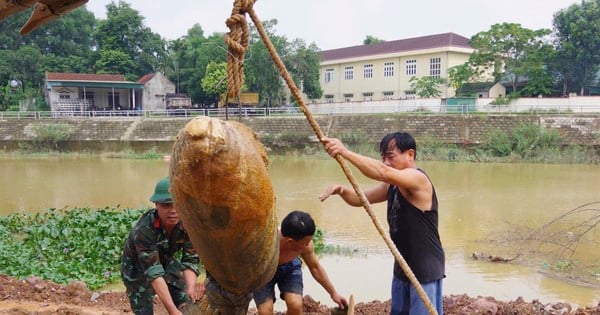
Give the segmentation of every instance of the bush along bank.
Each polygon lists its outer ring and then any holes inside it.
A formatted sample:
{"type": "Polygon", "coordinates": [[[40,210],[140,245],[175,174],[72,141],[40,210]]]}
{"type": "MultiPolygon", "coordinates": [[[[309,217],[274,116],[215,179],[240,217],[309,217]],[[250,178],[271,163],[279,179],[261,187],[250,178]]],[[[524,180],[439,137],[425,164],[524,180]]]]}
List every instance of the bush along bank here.
{"type": "MultiPolygon", "coordinates": [[[[525,162],[548,163],[583,164],[600,164],[600,147],[566,144],[567,140],[556,130],[546,130],[534,123],[522,123],[512,130],[489,129],[481,143],[449,144],[427,135],[416,136],[418,156],[419,160],[430,161],[487,162],[525,162]]],[[[260,138],[264,145],[275,155],[287,155],[328,157],[319,142],[301,134],[287,133],[279,135],[260,138]]],[[[377,158],[379,156],[378,143],[369,142],[367,135],[360,131],[353,133],[332,134],[331,136],[339,138],[351,149],[359,153],[377,158]]]]}
{"type": "MultiPolygon", "coordinates": [[[[545,129],[533,122],[522,122],[511,129],[489,128],[478,143],[467,142],[459,144],[445,142],[436,137],[426,134],[413,134],[417,140],[419,160],[473,162],[526,162],[547,163],[600,164],[600,146],[573,144],[555,129],[545,129]]],[[[0,154],[13,156],[39,154],[97,155],[109,158],[158,159],[170,154],[172,142],[165,142],[158,146],[153,143],[145,143],[134,149],[127,147],[117,150],[109,148],[100,151],[94,150],[69,150],[65,140],[66,134],[63,127],[52,126],[41,128],[49,132],[41,132],[29,142],[22,142],[17,151],[0,151],[0,154]]],[[[277,134],[264,134],[259,137],[271,155],[289,155],[322,158],[328,158],[315,136],[297,132],[285,131],[277,134]]],[[[378,144],[373,141],[373,136],[361,129],[350,132],[333,132],[328,136],[340,138],[348,147],[357,152],[374,157],[379,157],[378,144]]],[[[600,138],[600,131],[595,137],[600,138]]]]}

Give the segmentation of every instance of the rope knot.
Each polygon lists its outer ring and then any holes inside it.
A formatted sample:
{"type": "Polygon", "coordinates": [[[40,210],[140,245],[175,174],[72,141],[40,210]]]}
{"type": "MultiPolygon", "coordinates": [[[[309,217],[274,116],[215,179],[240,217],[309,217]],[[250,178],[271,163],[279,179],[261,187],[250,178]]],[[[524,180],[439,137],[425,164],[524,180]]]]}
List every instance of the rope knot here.
{"type": "Polygon", "coordinates": [[[243,63],[246,51],[247,51],[249,42],[249,36],[248,25],[245,14],[252,10],[255,0],[235,0],[231,15],[225,22],[230,31],[225,34],[224,40],[228,46],[227,65],[228,90],[227,101],[231,98],[239,95],[243,84],[244,78],[243,63]]]}

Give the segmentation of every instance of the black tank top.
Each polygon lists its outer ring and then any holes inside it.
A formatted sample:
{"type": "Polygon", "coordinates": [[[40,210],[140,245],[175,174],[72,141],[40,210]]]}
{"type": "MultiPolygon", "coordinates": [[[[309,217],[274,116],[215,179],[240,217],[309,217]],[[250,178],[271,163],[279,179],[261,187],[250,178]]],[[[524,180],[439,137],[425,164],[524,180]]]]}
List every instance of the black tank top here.
{"type": "MultiPolygon", "coordinates": [[[[396,186],[390,186],[387,195],[388,204],[387,211],[387,216],[389,227],[390,237],[420,283],[424,283],[445,278],[445,258],[438,230],[438,202],[435,190],[432,183],[432,209],[428,211],[422,211],[413,205],[401,194],[396,186]]],[[[409,281],[397,262],[394,263],[394,275],[405,281],[409,281]]],[[[423,170],[416,169],[427,175],[423,170]]]]}

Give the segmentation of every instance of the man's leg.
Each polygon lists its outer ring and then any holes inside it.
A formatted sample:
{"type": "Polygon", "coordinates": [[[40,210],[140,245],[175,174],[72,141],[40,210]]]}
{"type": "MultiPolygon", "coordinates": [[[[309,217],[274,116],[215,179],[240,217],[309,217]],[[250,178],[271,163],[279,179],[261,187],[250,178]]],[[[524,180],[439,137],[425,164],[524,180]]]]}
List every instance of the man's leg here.
{"type": "MultiPolygon", "coordinates": [[[[425,292],[433,306],[437,311],[439,315],[443,315],[443,308],[442,285],[442,279],[426,283],[422,283],[421,286],[425,292]]],[[[417,292],[415,288],[411,284],[410,289],[410,314],[429,314],[426,306],[417,292]]]]}
{"type": "Polygon", "coordinates": [[[302,263],[299,258],[296,258],[288,264],[285,276],[280,278],[277,284],[281,293],[281,297],[285,300],[287,308],[286,314],[291,315],[302,314],[303,300],[303,284],[302,271],[301,267],[302,263]]]}
{"type": "Polygon", "coordinates": [[[393,276],[392,284],[391,289],[391,315],[409,315],[409,306],[410,287],[410,283],[401,280],[395,276],[393,276]]]}
{"type": "Polygon", "coordinates": [[[273,301],[272,299],[268,299],[259,305],[257,305],[258,315],[270,315],[274,314],[274,309],[273,311],[274,305],[273,301]]]}
{"type": "Polygon", "coordinates": [[[276,281],[272,280],[265,285],[254,292],[254,300],[258,311],[258,315],[271,315],[274,313],[273,308],[274,308],[275,294],[274,290],[275,282],[276,281]]]}
{"type": "Polygon", "coordinates": [[[283,295],[283,299],[285,300],[287,309],[286,315],[298,315],[302,314],[303,306],[303,298],[301,294],[300,294],[288,292],[284,294],[283,295]]]}
{"type": "Polygon", "coordinates": [[[152,289],[148,287],[142,286],[137,286],[135,287],[127,287],[127,296],[129,300],[132,311],[135,315],[153,315],[153,301],[154,293],[152,289]]]}

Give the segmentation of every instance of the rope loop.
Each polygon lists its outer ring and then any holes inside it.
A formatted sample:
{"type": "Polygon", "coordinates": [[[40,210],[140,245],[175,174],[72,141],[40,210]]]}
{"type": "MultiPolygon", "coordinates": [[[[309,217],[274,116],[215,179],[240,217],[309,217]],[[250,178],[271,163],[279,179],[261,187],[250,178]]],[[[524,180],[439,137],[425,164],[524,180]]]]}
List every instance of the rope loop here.
{"type": "Polygon", "coordinates": [[[228,91],[227,100],[240,95],[244,79],[244,60],[245,54],[248,48],[249,40],[249,27],[245,16],[248,11],[252,10],[255,0],[235,0],[231,15],[226,21],[226,25],[231,31],[225,34],[224,41],[228,45],[227,64],[228,91]]]}

